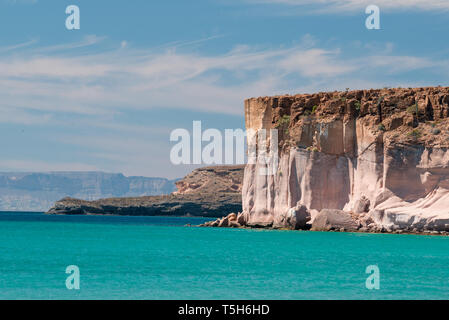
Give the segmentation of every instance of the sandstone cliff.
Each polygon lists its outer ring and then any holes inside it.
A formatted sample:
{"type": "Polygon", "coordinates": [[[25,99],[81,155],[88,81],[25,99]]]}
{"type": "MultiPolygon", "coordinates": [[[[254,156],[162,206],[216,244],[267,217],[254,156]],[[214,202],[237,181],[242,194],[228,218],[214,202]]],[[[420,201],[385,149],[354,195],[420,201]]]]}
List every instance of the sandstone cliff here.
{"type": "Polygon", "coordinates": [[[87,201],[70,198],[65,198],[57,202],[47,213],[51,214],[100,214],[146,216],[168,215],[177,216],[192,215],[190,216],[221,217],[231,212],[238,212],[242,210],[241,201],[241,192],[243,176],[243,166],[208,167],[195,170],[183,179],[177,182],[178,191],[166,196],[155,196],[124,198],[112,198],[93,201],[87,201]]]}
{"type": "Polygon", "coordinates": [[[244,225],[302,229],[312,228],[316,230],[407,231],[449,231],[449,88],[432,88],[365,90],[254,98],[245,101],[246,129],[279,129],[280,158],[276,175],[269,176],[259,175],[259,169],[267,165],[260,163],[246,166],[243,187],[243,205],[244,225]]]}

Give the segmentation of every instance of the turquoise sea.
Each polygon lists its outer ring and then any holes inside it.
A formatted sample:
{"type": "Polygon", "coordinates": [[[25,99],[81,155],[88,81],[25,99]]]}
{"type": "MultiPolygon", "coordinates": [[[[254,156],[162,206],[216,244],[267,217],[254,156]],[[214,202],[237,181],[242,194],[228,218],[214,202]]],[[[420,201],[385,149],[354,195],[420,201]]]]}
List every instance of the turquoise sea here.
{"type": "Polygon", "coordinates": [[[282,231],[199,228],[183,226],[187,224],[198,224],[207,220],[199,218],[86,216],[49,216],[39,213],[0,213],[0,299],[449,299],[449,238],[438,236],[386,235],[282,231]],[[70,265],[77,265],[80,271],[80,290],[67,290],[65,268],[70,265]],[[365,285],[368,276],[365,272],[368,265],[378,265],[380,273],[380,290],[368,290],[365,285]]]}

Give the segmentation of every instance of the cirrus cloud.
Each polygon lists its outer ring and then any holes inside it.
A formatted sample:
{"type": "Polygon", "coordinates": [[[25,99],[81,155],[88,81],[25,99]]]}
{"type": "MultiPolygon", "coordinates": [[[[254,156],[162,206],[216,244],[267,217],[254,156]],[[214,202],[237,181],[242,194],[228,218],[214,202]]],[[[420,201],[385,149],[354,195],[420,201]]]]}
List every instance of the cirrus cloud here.
{"type": "Polygon", "coordinates": [[[363,9],[370,5],[376,5],[386,10],[390,11],[413,10],[424,10],[428,11],[435,10],[449,10],[449,1],[445,0],[365,0],[247,0],[248,3],[259,4],[273,4],[308,7],[313,11],[320,12],[326,11],[339,12],[351,12],[363,9]]]}

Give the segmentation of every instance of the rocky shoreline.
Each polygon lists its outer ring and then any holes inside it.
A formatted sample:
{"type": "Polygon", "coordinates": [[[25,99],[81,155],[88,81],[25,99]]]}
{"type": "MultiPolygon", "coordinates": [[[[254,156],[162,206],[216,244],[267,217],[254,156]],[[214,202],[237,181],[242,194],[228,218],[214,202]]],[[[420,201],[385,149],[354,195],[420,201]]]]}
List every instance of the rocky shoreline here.
{"type": "Polygon", "coordinates": [[[382,234],[397,234],[420,235],[432,235],[449,236],[449,231],[441,230],[429,230],[413,228],[396,229],[392,229],[377,225],[368,214],[357,215],[338,210],[331,210],[327,209],[320,212],[313,222],[309,221],[300,228],[291,228],[273,227],[273,225],[247,225],[244,217],[242,213],[232,213],[225,217],[199,225],[197,227],[222,228],[260,229],[277,230],[329,232],[369,233],[382,234]]]}

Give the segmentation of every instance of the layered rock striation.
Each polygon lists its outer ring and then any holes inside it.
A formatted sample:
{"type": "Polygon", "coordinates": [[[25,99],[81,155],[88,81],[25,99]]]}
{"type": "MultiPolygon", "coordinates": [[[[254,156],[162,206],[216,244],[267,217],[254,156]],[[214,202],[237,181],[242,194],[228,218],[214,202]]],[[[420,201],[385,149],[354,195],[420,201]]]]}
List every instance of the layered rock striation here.
{"type": "Polygon", "coordinates": [[[276,173],[268,176],[259,173],[267,165],[260,162],[246,166],[242,193],[244,225],[251,226],[298,229],[420,232],[426,231],[449,232],[449,88],[434,87],[430,88],[365,90],[253,98],[245,101],[246,129],[278,129],[280,157],[276,173]]]}

